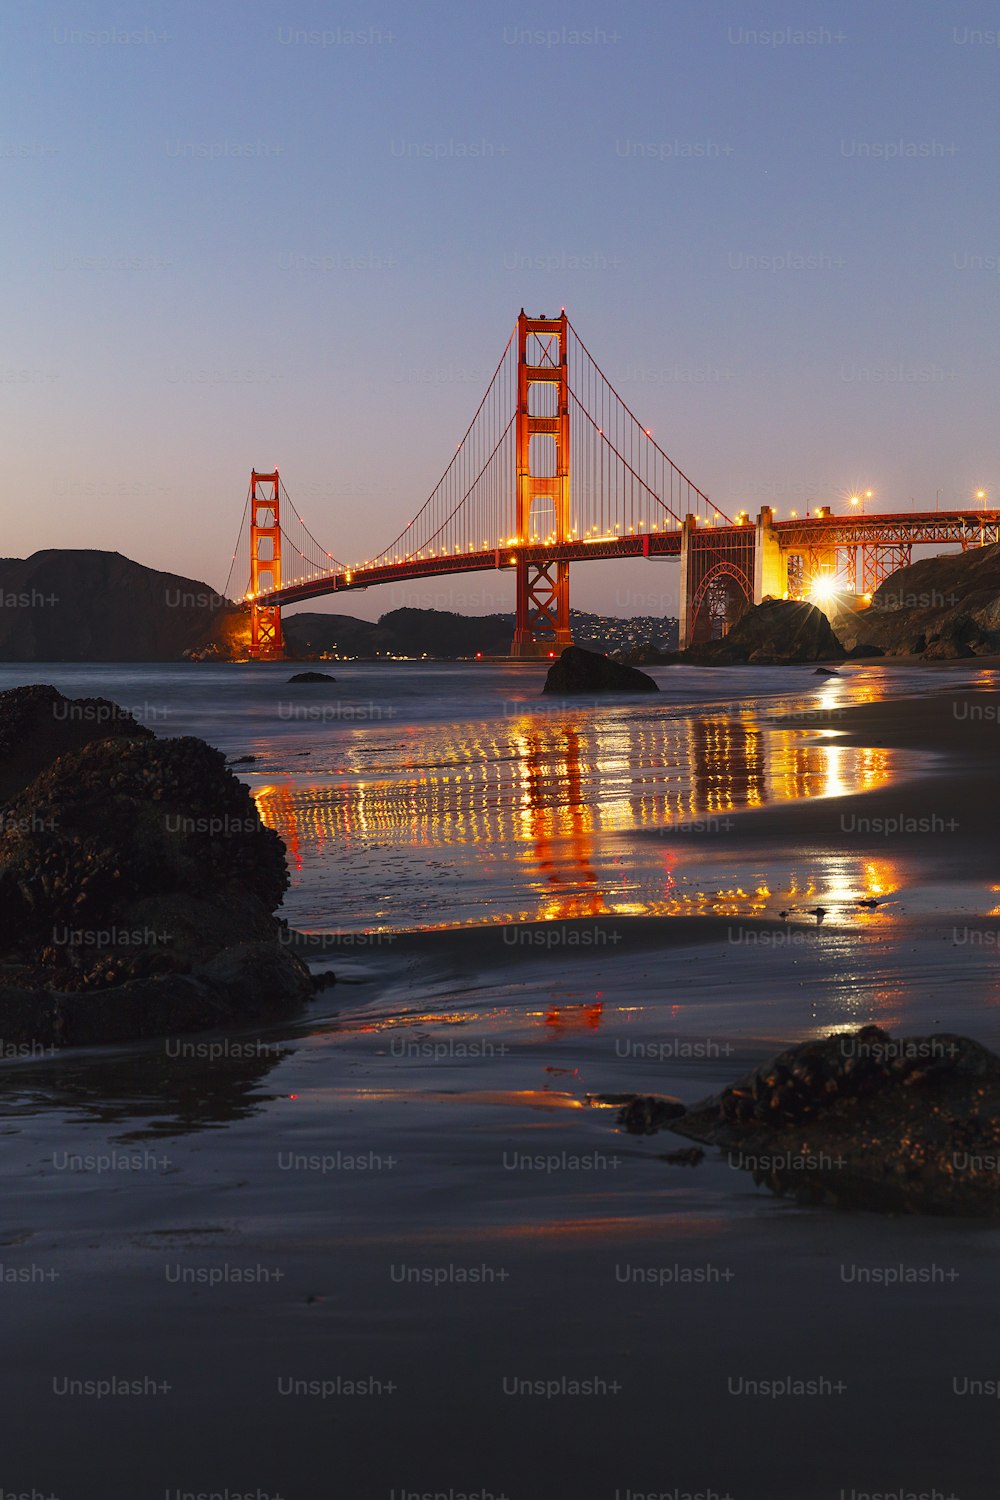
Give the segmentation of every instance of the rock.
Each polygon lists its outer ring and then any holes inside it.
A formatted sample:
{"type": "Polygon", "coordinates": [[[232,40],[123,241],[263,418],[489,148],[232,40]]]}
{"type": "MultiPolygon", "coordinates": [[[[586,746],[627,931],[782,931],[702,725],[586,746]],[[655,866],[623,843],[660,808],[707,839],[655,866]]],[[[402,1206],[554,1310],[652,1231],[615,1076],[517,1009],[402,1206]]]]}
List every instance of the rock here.
{"type": "MultiPolygon", "coordinates": [[[[213,642],[202,647],[196,648],[189,648],[181,653],[181,660],[196,663],[211,662],[231,660],[233,652],[229,650],[220,642],[213,642]]],[[[225,616],[220,623],[220,631],[224,629],[231,635],[237,633],[231,630],[231,616],[225,616]]]]}
{"type": "Polygon", "coordinates": [[[574,646],[564,648],[560,657],[548,670],[543,692],[566,695],[597,692],[656,692],[659,686],[650,676],[636,668],[619,664],[608,657],[574,646]]]}
{"type": "Polygon", "coordinates": [[[620,659],[624,664],[642,667],[646,665],[675,665],[685,662],[685,654],[676,649],[647,644],[622,652],[620,659]]]}
{"type": "Polygon", "coordinates": [[[635,1096],[622,1106],[616,1119],[629,1133],[650,1135],[685,1113],[685,1107],[681,1101],[672,1096],[635,1096]]]}
{"type": "Polygon", "coordinates": [[[229,949],[193,972],[130,979],[106,988],[82,992],[0,985],[0,1024],[5,1042],[55,1048],[112,1044],[162,1035],[218,1028],[236,1022],[271,1019],[296,1012],[309,996],[308,978],[303,979],[299,961],[270,941],[239,945],[229,949]]]}
{"type": "Polygon", "coordinates": [[[731,1163],[751,1172],[756,1182],[802,1202],[892,1212],[985,1216],[1000,1214],[1000,1057],[968,1038],[951,1034],[895,1039],[875,1025],[791,1047],[722,1092],[694,1106],[669,1126],[679,1135],[728,1149],[731,1163]]]}
{"type": "Polygon", "coordinates": [[[922,559],[893,573],[875,590],[870,608],[858,617],[859,640],[881,647],[886,656],[927,654],[932,659],[958,659],[1000,652],[1000,542],[991,545],[922,559]]]}
{"type": "Polygon", "coordinates": [[[699,1165],[705,1158],[705,1151],[699,1147],[690,1147],[658,1155],[658,1159],[672,1165],[693,1166],[699,1165]]]}
{"type": "Polygon", "coordinates": [[[335,682],[336,680],[333,676],[321,672],[309,671],[296,674],[289,678],[288,682],[292,684],[301,683],[312,683],[335,682]]]}
{"type": "Polygon", "coordinates": [[[249,791],[226,766],[221,752],[194,738],[157,739],[151,737],[99,740],[58,759],[15,798],[0,849],[0,944],[6,959],[0,1030],[6,1036],[17,1015],[35,1040],[81,1037],[90,1041],[152,1034],[166,1015],[168,1030],[285,1012],[312,994],[308,971],[289,946],[283,925],[272,914],[288,885],[284,846],[277,834],[262,824],[249,791]],[[109,1002],[87,1012],[91,1021],[67,1021],[99,994],[109,1002]],[[34,1006],[15,1005],[11,991],[33,993],[34,1006]],[[112,1029],[104,1036],[100,1016],[112,1029]]]}
{"type": "Polygon", "coordinates": [[[964,659],[973,657],[976,653],[971,641],[979,644],[980,636],[976,626],[965,614],[943,621],[941,629],[926,636],[923,654],[926,659],[964,659]]]}
{"type": "Polygon", "coordinates": [[[0,692],[0,799],[5,805],[60,756],[79,749],[95,740],[119,738],[152,739],[152,732],[136,721],[132,714],[115,703],[101,698],[68,699],[49,684],[35,684],[0,692]]]}
{"type": "Polygon", "coordinates": [[[805,601],[766,600],[742,614],[723,639],[692,646],[686,651],[686,661],[704,665],[727,665],[745,663],[768,665],[843,660],[846,654],[824,613],[815,606],[805,601]]]}
{"type": "Polygon", "coordinates": [[[840,674],[833,670],[821,667],[817,667],[815,670],[813,675],[818,675],[828,677],[839,677],[840,674]]]}

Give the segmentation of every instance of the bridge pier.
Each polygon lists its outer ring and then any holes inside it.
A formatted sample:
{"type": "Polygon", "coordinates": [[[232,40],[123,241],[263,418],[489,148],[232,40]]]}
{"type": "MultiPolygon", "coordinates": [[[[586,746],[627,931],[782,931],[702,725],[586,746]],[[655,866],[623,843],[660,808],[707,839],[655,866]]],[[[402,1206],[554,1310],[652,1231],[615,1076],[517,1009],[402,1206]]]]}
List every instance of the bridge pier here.
{"type": "Polygon", "coordinates": [[[572,642],[569,620],[569,564],[563,561],[538,564],[519,561],[516,566],[517,593],[515,627],[511,650],[512,658],[535,658],[558,654],[572,642]]]}
{"type": "Polygon", "coordinates": [[[788,567],[786,554],[782,551],[778,537],[773,526],[773,512],[771,506],[763,506],[759,512],[756,524],[754,540],[753,601],[756,606],[766,598],[783,599],[788,590],[788,567]]]}

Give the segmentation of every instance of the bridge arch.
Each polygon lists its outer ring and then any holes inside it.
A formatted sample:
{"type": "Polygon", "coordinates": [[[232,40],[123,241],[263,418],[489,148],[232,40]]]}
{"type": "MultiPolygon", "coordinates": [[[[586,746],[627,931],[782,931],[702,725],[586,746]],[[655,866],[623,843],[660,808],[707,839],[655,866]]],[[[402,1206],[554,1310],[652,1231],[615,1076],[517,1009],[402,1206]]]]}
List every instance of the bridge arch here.
{"type": "Polygon", "coordinates": [[[731,562],[723,561],[713,565],[696,586],[692,598],[689,643],[699,644],[725,634],[753,602],[752,584],[743,570],[731,562]]]}
{"type": "Polygon", "coordinates": [[[681,645],[693,645],[727,633],[754,601],[754,526],[736,526],[718,531],[700,528],[691,515],[685,523],[681,550],[682,604],[681,645]]]}

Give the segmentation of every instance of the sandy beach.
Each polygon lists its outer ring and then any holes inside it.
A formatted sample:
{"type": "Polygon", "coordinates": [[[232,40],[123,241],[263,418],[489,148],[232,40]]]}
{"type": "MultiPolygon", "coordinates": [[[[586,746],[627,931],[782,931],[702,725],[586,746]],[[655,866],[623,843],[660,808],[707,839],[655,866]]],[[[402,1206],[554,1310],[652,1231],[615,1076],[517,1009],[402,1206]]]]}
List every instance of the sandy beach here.
{"type": "Polygon", "coordinates": [[[696,1101],[790,1042],[875,1021],[895,1033],[957,1031],[998,1048],[995,748],[998,729],[994,669],[962,663],[910,697],[904,668],[875,702],[818,701],[783,721],[804,742],[903,756],[873,788],[725,812],[729,827],[631,833],[635,846],[669,847],[679,880],[729,861],[735,889],[783,868],[824,872],[822,921],[806,889],[785,918],[741,905],[700,915],[633,916],[617,911],[539,922],[314,937],[309,962],[338,974],[304,1018],[282,1027],[11,1061],[1,1071],[9,1196],[2,1222],[6,1410],[28,1413],[7,1430],[4,1491],[108,1497],[256,1494],[281,1497],[562,1496],[632,1500],[651,1495],[811,1500],[896,1491],[983,1498],[995,1494],[993,1284],[1000,1225],[804,1209],[766,1193],[714,1151],[695,1167],[662,1160],[684,1140],[624,1135],[601,1095],[656,1092],[696,1101]],[[858,860],[875,872],[859,887],[858,860]]]}

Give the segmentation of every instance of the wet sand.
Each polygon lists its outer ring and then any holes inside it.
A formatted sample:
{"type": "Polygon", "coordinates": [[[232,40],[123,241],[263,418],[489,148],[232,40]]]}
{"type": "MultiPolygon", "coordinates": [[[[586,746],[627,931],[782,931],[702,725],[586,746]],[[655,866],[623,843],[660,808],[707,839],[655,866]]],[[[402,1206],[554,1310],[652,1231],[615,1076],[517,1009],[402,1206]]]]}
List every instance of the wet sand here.
{"type": "Polygon", "coordinates": [[[940,875],[987,879],[998,876],[1000,824],[1000,694],[988,687],[972,690],[950,688],[944,673],[941,689],[932,693],[833,709],[812,721],[818,732],[840,746],[923,752],[932,758],[920,767],[919,786],[904,779],[857,796],[827,798],[736,814],[729,835],[736,846],[773,845],[855,850],[862,844],[873,852],[891,843],[896,856],[922,862],[940,875]]]}
{"type": "Polygon", "coordinates": [[[9,1063],[0,1094],[8,1187],[0,1223],[5,1318],[4,1411],[23,1413],[5,1434],[4,1490],[114,1499],[207,1492],[297,1497],[507,1496],[632,1500],[649,1494],[808,1500],[907,1490],[976,1499],[996,1494],[995,1396],[967,1394],[968,1382],[1000,1380],[994,1334],[1000,1225],[839,1214],[774,1199],[712,1152],[695,1168],[664,1163],[679,1138],[623,1136],[597,1094],[657,1091],[697,1100],[789,1041],[874,1020],[893,1031],[959,1030],[1000,1049],[994,719],[970,719],[962,705],[992,709],[997,695],[949,687],[943,672],[940,693],[843,709],[799,726],[850,745],[920,752],[920,773],[851,797],[832,796],[738,812],[721,834],[671,834],[686,860],[732,858],[734,867],[861,855],[900,866],[905,897],[860,908],[851,885],[824,916],[595,917],[504,927],[346,937],[313,944],[313,963],[339,974],[302,1021],[278,1029],[9,1063]],[[841,825],[852,816],[953,818],[957,829],[875,836],[841,825]],[[141,1380],[144,1395],[69,1393],[66,1380],[141,1380]],[[751,1394],[747,1382],[816,1381],[818,1394],[751,1394]]]}

